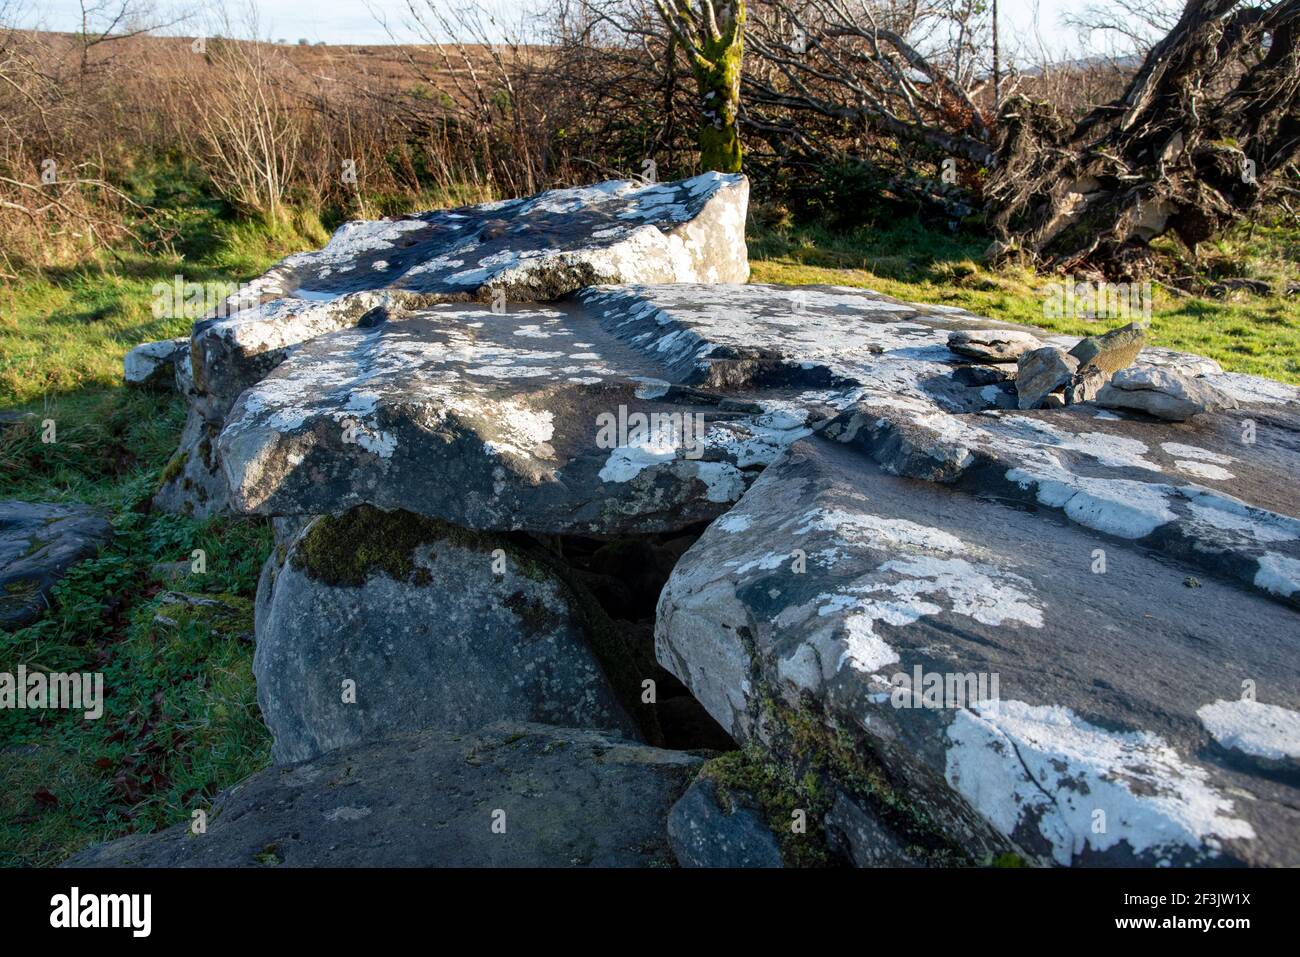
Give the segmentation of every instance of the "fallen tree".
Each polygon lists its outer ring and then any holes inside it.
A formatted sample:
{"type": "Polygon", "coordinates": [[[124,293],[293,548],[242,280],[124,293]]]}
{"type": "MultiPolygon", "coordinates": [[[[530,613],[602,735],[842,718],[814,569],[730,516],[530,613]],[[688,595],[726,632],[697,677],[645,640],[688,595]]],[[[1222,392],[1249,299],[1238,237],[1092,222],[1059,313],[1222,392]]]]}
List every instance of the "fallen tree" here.
{"type": "Polygon", "coordinates": [[[1067,269],[1094,268],[1113,275],[1133,275],[1149,270],[1150,240],[1170,232],[1193,250],[1268,202],[1283,202],[1296,193],[1296,163],[1300,150],[1300,0],[1250,5],[1237,0],[1190,0],[1177,24],[1149,53],[1118,100],[1097,107],[1073,125],[1066,124],[1050,108],[1021,97],[1008,101],[999,119],[1000,139],[984,200],[1002,251],[1023,250],[1039,263],[1067,269]]]}
{"type": "Polygon", "coordinates": [[[872,172],[892,195],[936,209],[951,219],[980,209],[997,240],[995,253],[1021,255],[1044,267],[1099,271],[1122,278],[1151,270],[1150,240],[1171,232],[1192,250],[1267,203],[1284,203],[1297,191],[1295,165],[1300,149],[1300,1],[1190,0],[1174,27],[1150,49],[1119,97],[1069,121],[1055,105],[1016,92],[1008,96],[995,116],[988,94],[982,7],[883,4],[872,0],[770,0],[752,6],[745,80],[745,124],[780,161],[821,169],[832,159],[851,159],[872,172]]]}

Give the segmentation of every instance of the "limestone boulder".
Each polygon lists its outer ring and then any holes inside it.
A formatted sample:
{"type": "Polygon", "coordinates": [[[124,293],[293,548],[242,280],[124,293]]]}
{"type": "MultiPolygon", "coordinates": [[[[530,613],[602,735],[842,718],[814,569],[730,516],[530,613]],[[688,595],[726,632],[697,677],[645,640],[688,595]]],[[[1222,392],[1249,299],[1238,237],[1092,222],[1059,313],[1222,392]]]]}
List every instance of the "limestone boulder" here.
{"type": "Polygon", "coordinates": [[[749,185],[743,176],[706,173],[691,179],[647,186],[630,181],[611,181],[581,188],[555,190],[524,198],[386,220],[350,222],[339,228],[323,250],[290,256],[224,306],[222,316],[197,322],[193,333],[197,380],[206,391],[229,402],[278,363],[292,346],[327,332],[364,322],[376,310],[469,300],[520,303],[555,300],[582,287],[600,283],[744,282],[749,277],[744,232],[749,185]]]}
{"type": "MultiPolygon", "coordinates": [[[[794,444],[682,558],[661,597],[656,630],[657,655],[736,739],[818,775],[842,807],[823,826],[847,838],[852,818],[884,826],[891,842],[923,860],[993,861],[1009,855],[1047,864],[1296,864],[1300,838],[1296,784],[1279,770],[1296,750],[1289,732],[1300,709],[1300,669],[1292,652],[1298,619],[1286,585],[1251,586],[1242,569],[1266,575],[1300,567],[1282,553],[1251,559],[1256,549],[1293,549],[1296,521],[1219,500],[1185,498],[1189,536],[1200,522],[1206,547],[1219,553],[1214,574],[1192,559],[1196,544],[1135,537],[1122,521],[1101,529],[1101,516],[1174,504],[1121,479],[1080,475],[1078,490],[1094,500],[1066,517],[1054,508],[1029,510],[975,484],[925,482],[886,473],[851,444],[838,446],[822,437],[794,444]]],[[[1095,434],[1084,441],[1103,454],[1136,453],[1138,446],[1095,434]]],[[[1180,442],[1160,451],[1193,462],[1180,442]]]]}
{"type": "Polygon", "coordinates": [[[1201,377],[1192,377],[1175,371],[1157,368],[1130,368],[1117,373],[1096,394],[1096,403],[1105,408],[1134,410],[1144,412],[1157,418],[1178,422],[1185,421],[1200,414],[1234,408],[1237,402],[1201,377]]]}

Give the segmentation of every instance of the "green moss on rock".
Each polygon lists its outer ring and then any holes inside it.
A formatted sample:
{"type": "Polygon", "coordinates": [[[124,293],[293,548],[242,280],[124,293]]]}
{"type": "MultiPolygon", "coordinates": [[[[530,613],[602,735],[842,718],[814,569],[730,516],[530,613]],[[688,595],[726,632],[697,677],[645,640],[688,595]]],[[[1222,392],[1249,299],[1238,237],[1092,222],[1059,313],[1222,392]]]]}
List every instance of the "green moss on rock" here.
{"type": "Polygon", "coordinates": [[[380,572],[398,581],[414,581],[418,570],[414,553],[419,546],[439,541],[488,553],[498,548],[503,549],[524,576],[540,580],[549,577],[533,556],[507,537],[464,529],[438,519],[401,511],[387,511],[364,504],[339,516],[326,516],[316,519],[292,551],[292,565],[313,578],[331,585],[361,587],[372,573],[380,572]]]}
{"type": "Polygon", "coordinates": [[[866,807],[907,842],[910,854],[937,866],[960,866],[974,863],[964,849],[954,842],[943,829],[906,791],[897,786],[864,735],[844,730],[811,704],[789,706],[765,690],[760,698],[764,724],[773,731],[773,752],[783,757],[798,774],[815,776],[827,792],[837,786],[866,807]]]}
{"type": "Polygon", "coordinates": [[[815,774],[797,777],[790,767],[775,760],[761,749],[752,744],[743,749],[725,754],[706,763],[699,775],[713,782],[718,796],[730,812],[745,806],[758,812],[776,839],[786,866],[803,868],[831,866],[834,862],[829,852],[823,822],[832,801],[815,774]],[[806,829],[801,833],[794,829],[797,811],[802,811],[806,829]]]}
{"type": "Polygon", "coordinates": [[[174,480],[181,472],[187,463],[189,453],[184,449],[174,454],[162,470],[157,488],[161,489],[174,480]]]}
{"type": "MultiPolygon", "coordinates": [[[[516,570],[529,579],[556,584],[576,623],[580,626],[621,703],[637,723],[648,744],[661,745],[664,739],[653,707],[640,702],[642,674],[624,637],[599,603],[568,566],[534,543],[509,535],[468,530],[441,520],[402,511],[389,512],[364,504],[338,516],[324,516],[314,521],[290,552],[289,561],[297,569],[315,579],[334,586],[362,587],[371,574],[382,573],[396,580],[430,585],[428,571],[416,564],[415,553],[419,546],[441,541],[489,555],[500,548],[516,570]]],[[[507,603],[532,634],[549,625],[553,612],[520,595],[514,606],[507,603]]]]}
{"type": "Polygon", "coordinates": [[[797,781],[806,794],[819,796],[818,827],[822,827],[837,788],[867,808],[906,842],[910,854],[938,866],[961,866],[975,863],[962,847],[956,844],[927,812],[896,785],[869,741],[860,733],[843,730],[809,698],[791,706],[763,673],[760,654],[748,629],[741,629],[738,636],[745,645],[751,665],[750,674],[754,717],[768,762],[773,762],[785,781],[797,781]]]}

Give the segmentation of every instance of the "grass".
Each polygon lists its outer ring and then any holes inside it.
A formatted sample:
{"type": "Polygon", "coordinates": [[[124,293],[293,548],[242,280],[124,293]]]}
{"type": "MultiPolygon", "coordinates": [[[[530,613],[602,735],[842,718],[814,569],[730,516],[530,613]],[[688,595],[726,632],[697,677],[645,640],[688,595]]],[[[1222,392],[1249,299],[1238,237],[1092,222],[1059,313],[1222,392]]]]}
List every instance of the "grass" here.
{"type": "MultiPolygon", "coordinates": [[[[135,198],[154,209],[152,248],[125,248],[70,269],[30,271],[21,281],[0,287],[0,411],[34,412],[36,417],[0,427],[0,499],[85,503],[101,508],[114,525],[114,540],[94,559],[79,564],[55,589],[50,613],[17,632],[0,631],[0,671],[13,673],[20,662],[32,670],[104,673],[106,708],[97,722],[66,711],[0,710],[0,866],[52,866],[90,843],[188,821],[213,795],[269,763],[269,736],[256,705],[252,665],[252,601],[261,564],[272,548],[269,530],[262,520],[196,520],[151,512],[148,503],[177,444],[186,411],[179,397],[124,389],[121,359],[137,343],[188,334],[190,319],[154,317],[155,285],[182,274],[186,282],[232,283],[252,279],[289,252],[321,246],[341,212],[296,212],[283,223],[240,220],[183,166],[143,168],[130,185],[135,198]],[[206,572],[174,580],[162,564],[188,561],[195,548],[206,554],[206,572]],[[167,591],[220,599],[218,605],[192,607],[167,603],[167,591]],[[41,442],[43,420],[55,421],[55,442],[41,442]]],[[[372,217],[404,211],[398,198],[370,197],[360,209],[372,217]]],[[[471,193],[421,197],[430,206],[484,199],[471,193]]]]}
{"type": "Polygon", "coordinates": [[[271,549],[269,531],[261,521],[192,519],[148,512],[147,504],[162,468],[174,448],[185,410],[179,398],[92,387],[42,402],[44,413],[57,421],[56,442],[42,443],[40,422],[26,421],[0,431],[0,499],[89,502],[110,514],[115,538],[99,555],[76,566],[55,589],[52,610],[32,625],[10,633],[0,629],[0,670],[13,673],[17,665],[57,672],[98,672],[104,674],[105,714],[97,721],[85,721],[79,712],[0,709],[0,866],[54,864],[85,844],[138,829],[151,829],[184,820],[215,793],[267,763],[270,745],[255,704],[250,645],[238,637],[251,632],[251,600],[261,562],[271,549]],[[155,621],[166,590],[221,597],[220,611],[185,609],[155,621]],[[189,560],[195,548],[206,551],[206,570],[174,580],[158,563],[189,560]]]}
{"type": "Polygon", "coordinates": [[[122,388],[122,356],[138,342],[184,334],[189,321],[153,317],[153,285],[178,273],[197,281],[237,281],[256,275],[288,251],[322,242],[323,231],[309,219],[276,227],[234,220],[220,203],[181,183],[158,182],[152,197],[177,239],[149,253],[130,249],[74,269],[34,273],[0,291],[0,408],[36,412],[36,418],[0,426],[0,499],[86,503],[103,509],[114,526],[114,540],[95,558],[79,564],[54,590],[52,608],[41,620],[11,633],[0,628],[0,671],[13,673],[17,665],[60,672],[102,672],[106,713],[95,722],[67,710],[0,710],[0,866],[53,865],[92,842],[187,820],[216,793],[269,762],[269,737],[256,706],[251,664],[251,602],[260,565],[272,546],[263,521],[190,519],[150,512],[149,500],[178,439],[185,412],[180,398],[122,388]],[[175,580],[159,563],[188,561],[196,548],[206,552],[206,571],[175,580]],[[221,598],[216,606],[162,605],[167,590],[221,598]],[[41,421],[55,421],[55,442],[42,442],[41,421]]]}
{"type": "MultiPolygon", "coordinates": [[[[761,226],[750,233],[751,282],[790,284],[822,283],[868,288],[906,300],[955,305],[989,317],[1041,327],[1054,332],[1087,336],[1127,321],[1047,317],[1043,301],[1062,278],[1019,268],[988,269],[980,260],[987,240],[927,230],[913,220],[882,227],[864,227],[848,232],[832,232],[822,228],[784,224],[761,226]]],[[[1226,370],[1261,375],[1300,385],[1300,294],[1283,295],[1287,283],[1300,282],[1300,229],[1276,223],[1241,229],[1204,251],[1196,269],[1212,276],[1262,278],[1274,284],[1273,296],[1239,295],[1228,301],[1176,294],[1156,284],[1152,289],[1150,336],[1154,344],[1202,354],[1218,360],[1226,370]]],[[[1190,271],[1193,265],[1181,261],[1172,241],[1159,247],[1170,260],[1190,271]]]]}
{"type": "MultiPolygon", "coordinates": [[[[240,221],[182,167],[140,171],[134,194],[156,210],[157,244],[147,251],[130,248],[74,268],[36,272],[0,290],[0,408],[36,412],[35,419],[0,426],[0,499],[91,503],[111,517],[116,537],[98,556],[77,566],[54,591],[52,608],[40,621],[15,632],[0,631],[0,667],[104,673],[106,714],[96,722],[66,711],[0,710],[0,865],[52,865],[89,843],[185,821],[217,792],[268,763],[270,743],[256,706],[248,635],[257,573],[272,544],[264,522],[230,519],[201,521],[151,512],[147,504],[177,441],[185,411],[180,398],[122,388],[121,358],[136,343],[187,333],[189,320],[155,318],[153,285],[183,273],[187,281],[233,282],[252,278],[288,252],[320,245],[338,215],[297,214],[282,224],[240,221]],[[207,572],[173,579],[161,563],[186,562],[196,548],[206,552],[207,572]],[[167,591],[217,598],[217,605],[189,607],[168,602],[167,591]],[[57,440],[42,443],[40,422],[54,419],[57,440]]],[[[1017,269],[990,270],[980,264],[981,240],[929,231],[905,221],[886,228],[840,232],[775,223],[754,228],[750,244],[754,282],[859,285],[910,300],[955,304],[989,316],[1075,333],[1097,332],[1098,323],[1043,318],[1043,295],[1052,278],[1017,269]]],[[[1211,355],[1227,367],[1300,383],[1300,297],[1268,296],[1222,302],[1156,292],[1153,321],[1155,342],[1211,355]]],[[[1207,253],[1211,271],[1295,282],[1298,233],[1275,224],[1229,237],[1207,253]]],[[[399,200],[372,199],[363,208],[371,214],[401,212],[399,200]]],[[[428,206],[485,196],[425,197],[428,206]]]]}
{"type": "Polygon", "coordinates": [[[187,334],[190,323],[185,317],[154,318],[154,284],[169,284],[181,273],[187,282],[230,283],[254,277],[289,251],[312,248],[324,242],[328,235],[315,216],[299,214],[290,221],[274,224],[236,219],[222,201],[210,197],[181,171],[168,170],[143,177],[135,190],[138,199],[157,210],[151,232],[157,244],[149,250],[125,248],[70,268],[35,271],[21,281],[0,286],[0,408],[94,387],[120,386],[123,355],[135,344],[187,334]]]}

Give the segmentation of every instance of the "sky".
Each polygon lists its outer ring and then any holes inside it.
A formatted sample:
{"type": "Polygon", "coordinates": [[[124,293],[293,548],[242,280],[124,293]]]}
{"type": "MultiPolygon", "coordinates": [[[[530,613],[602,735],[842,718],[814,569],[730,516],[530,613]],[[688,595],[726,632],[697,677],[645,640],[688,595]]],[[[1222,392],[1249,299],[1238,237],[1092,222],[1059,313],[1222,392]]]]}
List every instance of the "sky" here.
{"type": "MultiPolygon", "coordinates": [[[[380,19],[386,19],[399,42],[419,41],[419,35],[402,25],[409,17],[405,0],[257,0],[263,37],[291,42],[301,39],[331,43],[374,44],[392,42],[380,19]]],[[[1039,42],[1056,55],[1077,55],[1077,35],[1061,25],[1061,14],[1084,6],[1083,0],[1000,0],[1004,46],[1014,47],[1017,41],[1035,48],[1039,42]]],[[[27,8],[18,25],[65,31],[76,30],[80,21],[79,0],[16,0],[20,10],[27,8]]],[[[485,0],[487,6],[516,17],[526,5],[535,6],[539,0],[485,0]]],[[[226,3],[232,15],[244,6],[242,0],[226,3]]],[[[184,27],[176,31],[189,35],[205,32],[197,27],[184,27]]],[[[415,0],[419,3],[458,4],[456,0],[415,0]]],[[[91,3],[111,4],[114,0],[87,0],[91,3]]]]}

